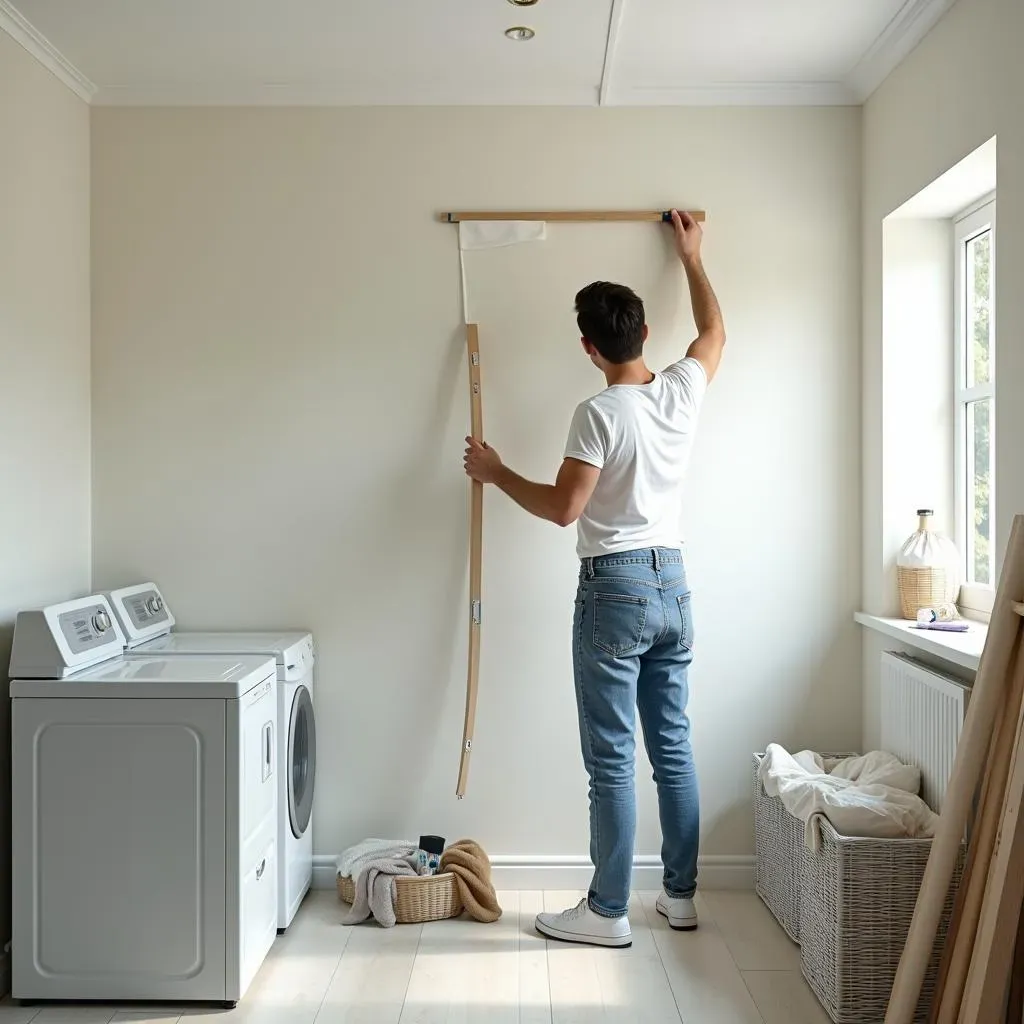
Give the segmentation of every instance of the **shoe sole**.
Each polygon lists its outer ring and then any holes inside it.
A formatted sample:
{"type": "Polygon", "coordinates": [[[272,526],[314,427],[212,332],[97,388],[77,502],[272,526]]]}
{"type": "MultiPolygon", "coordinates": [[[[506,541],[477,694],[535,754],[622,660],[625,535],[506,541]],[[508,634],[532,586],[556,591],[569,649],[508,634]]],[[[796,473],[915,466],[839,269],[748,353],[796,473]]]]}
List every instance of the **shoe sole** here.
{"type": "Polygon", "coordinates": [[[671,929],[675,931],[696,931],[699,923],[697,919],[689,919],[693,923],[685,924],[674,924],[670,916],[661,906],[657,906],[657,912],[667,920],[671,929]]]}
{"type": "Polygon", "coordinates": [[[624,941],[618,939],[597,937],[599,936],[582,937],[575,933],[561,933],[556,930],[549,930],[544,928],[539,924],[535,924],[536,930],[543,937],[565,943],[599,946],[605,948],[630,948],[632,944],[631,936],[624,941]]]}

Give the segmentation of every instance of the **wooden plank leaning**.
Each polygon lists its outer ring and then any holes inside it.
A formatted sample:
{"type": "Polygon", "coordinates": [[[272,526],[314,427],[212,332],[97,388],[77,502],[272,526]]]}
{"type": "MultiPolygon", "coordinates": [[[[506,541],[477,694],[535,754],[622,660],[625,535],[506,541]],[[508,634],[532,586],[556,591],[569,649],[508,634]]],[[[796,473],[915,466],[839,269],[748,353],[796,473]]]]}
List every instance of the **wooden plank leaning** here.
{"type": "MultiPolygon", "coordinates": [[[[1003,1016],[1024,892],[1024,817],[1021,813],[1024,802],[1024,705],[1018,711],[1016,737],[995,846],[990,862],[983,903],[960,1012],[960,1020],[966,1024],[990,1024],[1003,1016]]],[[[1018,671],[1024,671],[1024,664],[1018,664],[1018,671]]]]}
{"type": "Polygon", "coordinates": [[[983,651],[944,802],[903,953],[899,963],[884,1024],[911,1024],[914,1015],[973,800],[982,776],[998,709],[1007,696],[1012,656],[1021,621],[1011,604],[1024,598],[1024,516],[1017,515],[1014,522],[995,599],[987,640],[983,651]]]}
{"type": "Polygon", "coordinates": [[[997,726],[990,748],[985,776],[971,833],[967,864],[956,900],[946,942],[937,990],[940,996],[930,1018],[936,1024],[957,1024],[982,907],[990,863],[995,846],[1017,731],[1018,720],[1024,696],[1024,647],[1018,642],[1015,650],[1013,684],[1009,697],[997,715],[997,726]]]}
{"type": "MultiPolygon", "coordinates": [[[[482,606],[482,547],[483,485],[475,480],[471,482],[470,539],[470,601],[467,688],[463,737],[456,794],[460,800],[466,792],[475,725],[479,676],[482,606]]],[[[470,387],[471,435],[475,440],[483,441],[482,392],[478,324],[467,322],[466,327],[470,387]]]]}

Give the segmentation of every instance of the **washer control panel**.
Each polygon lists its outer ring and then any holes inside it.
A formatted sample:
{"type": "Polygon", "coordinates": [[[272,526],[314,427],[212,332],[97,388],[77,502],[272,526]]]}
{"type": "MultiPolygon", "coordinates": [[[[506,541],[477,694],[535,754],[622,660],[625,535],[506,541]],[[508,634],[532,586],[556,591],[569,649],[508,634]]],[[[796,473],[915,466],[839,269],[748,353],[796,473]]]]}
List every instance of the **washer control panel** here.
{"type": "Polygon", "coordinates": [[[160,591],[154,583],[148,582],[111,591],[109,595],[113,610],[125,635],[128,647],[135,648],[147,641],[169,634],[175,624],[175,620],[160,591]]]}
{"type": "Polygon", "coordinates": [[[76,655],[100,648],[108,644],[112,637],[112,621],[105,602],[97,603],[61,613],[57,617],[59,628],[70,651],[76,655]]]}
{"type": "Polygon", "coordinates": [[[15,624],[9,674],[11,679],[62,679],[80,670],[123,655],[125,643],[124,634],[105,596],[96,594],[37,609],[19,612],[15,624]]]}
{"type": "Polygon", "coordinates": [[[124,605],[130,620],[135,627],[140,629],[147,628],[157,623],[167,622],[168,617],[164,602],[158,591],[152,590],[127,596],[124,601],[124,605]]]}

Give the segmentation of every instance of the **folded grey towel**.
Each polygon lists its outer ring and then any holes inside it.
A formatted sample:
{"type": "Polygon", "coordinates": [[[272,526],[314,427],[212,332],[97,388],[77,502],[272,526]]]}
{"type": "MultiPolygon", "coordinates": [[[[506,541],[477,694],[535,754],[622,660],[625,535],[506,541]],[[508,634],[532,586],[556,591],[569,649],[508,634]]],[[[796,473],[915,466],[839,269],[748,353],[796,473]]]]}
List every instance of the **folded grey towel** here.
{"type": "Polygon", "coordinates": [[[417,846],[416,842],[408,840],[376,839],[370,838],[346,850],[338,859],[337,874],[355,880],[366,862],[386,857],[411,857],[416,854],[417,846]]]}
{"type": "Polygon", "coordinates": [[[355,891],[353,904],[344,922],[347,926],[359,924],[372,915],[383,928],[391,928],[397,923],[394,905],[394,886],[396,876],[416,876],[417,872],[411,859],[399,857],[384,857],[375,860],[363,862],[358,876],[353,879],[355,891]]]}

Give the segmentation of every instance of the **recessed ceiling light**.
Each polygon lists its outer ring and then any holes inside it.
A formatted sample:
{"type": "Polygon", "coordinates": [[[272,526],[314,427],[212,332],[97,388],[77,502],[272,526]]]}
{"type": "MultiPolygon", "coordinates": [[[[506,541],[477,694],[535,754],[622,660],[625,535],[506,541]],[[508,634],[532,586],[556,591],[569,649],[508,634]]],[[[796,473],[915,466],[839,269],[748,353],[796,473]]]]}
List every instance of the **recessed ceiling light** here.
{"type": "Polygon", "coordinates": [[[530,7],[536,5],[539,0],[508,0],[509,3],[516,7],[530,7]]]}
{"type": "Polygon", "coordinates": [[[531,28],[524,26],[515,26],[505,30],[505,36],[511,40],[520,41],[527,41],[533,39],[535,35],[535,31],[531,28]]]}

